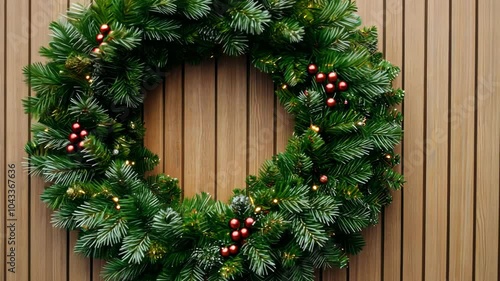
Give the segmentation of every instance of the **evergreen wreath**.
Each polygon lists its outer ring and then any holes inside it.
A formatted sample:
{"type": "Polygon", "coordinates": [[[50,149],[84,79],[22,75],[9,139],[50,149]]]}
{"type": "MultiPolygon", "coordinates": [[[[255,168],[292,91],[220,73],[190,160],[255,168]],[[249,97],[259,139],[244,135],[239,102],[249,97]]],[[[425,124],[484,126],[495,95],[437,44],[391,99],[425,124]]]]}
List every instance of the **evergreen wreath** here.
{"type": "Polygon", "coordinates": [[[54,226],[80,232],[75,251],[89,257],[102,258],[108,260],[103,273],[105,280],[295,280],[314,280],[314,268],[346,267],[349,255],[358,253],[365,244],[360,230],[377,223],[382,207],[391,202],[391,191],[403,186],[403,177],[392,169],[400,161],[393,148],[402,137],[402,115],[393,108],[403,100],[403,91],[390,86],[400,71],[377,52],[377,33],[375,28],[361,28],[354,3],[348,0],[96,0],[89,6],[74,5],[65,18],[50,25],[53,37],[48,47],[41,48],[41,54],[48,59],[47,63],[35,63],[24,69],[28,82],[37,95],[24,99],[24,110],[39,120],[32,126],[33,138],[26,146],[31,174],[42,176],[50,184],[42,195],[42,200],[55,210],[52,220],[54,226]],[[272,76],[280,102],[295,119],[295,133],[289,140],[286,150],[263,164],[258,176],[248,176],[246,190],[235,190],[229,205],[214,200],[207,194],[182,199],[177,180],[165,175],[145,176],[160,160],[143,145],[145,130],[141,119],[144,81],[160,81],[158,72],[186,62],[193,63],[222,54],[232,56],[247,55],[255,68],[272,76]]]}

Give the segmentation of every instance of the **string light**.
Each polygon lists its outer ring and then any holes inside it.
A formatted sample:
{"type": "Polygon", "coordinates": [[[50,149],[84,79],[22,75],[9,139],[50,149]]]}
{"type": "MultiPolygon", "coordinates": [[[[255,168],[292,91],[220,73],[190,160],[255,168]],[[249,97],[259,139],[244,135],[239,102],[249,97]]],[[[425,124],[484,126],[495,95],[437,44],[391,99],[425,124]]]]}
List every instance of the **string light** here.
{"type": "Polygon", "coordinates": [[[320,188],[316,185],[313,185],[312,188],[313,191],[316,191],[320,188]]]}
{"type": "Polygon", "coordinates": [[[311,124],[310,128],[315,132],[317,133],[321,130],[320,129],[318,126],[311,124]]]}

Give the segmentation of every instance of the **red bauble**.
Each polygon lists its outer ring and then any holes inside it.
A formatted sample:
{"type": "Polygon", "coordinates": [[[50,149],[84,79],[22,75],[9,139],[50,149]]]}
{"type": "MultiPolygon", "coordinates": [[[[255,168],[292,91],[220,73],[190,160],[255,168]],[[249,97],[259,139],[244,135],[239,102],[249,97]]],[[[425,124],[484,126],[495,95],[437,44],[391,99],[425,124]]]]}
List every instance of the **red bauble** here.
{"type": "Polygon", "coordinates": [[[244,237],[244,239],[249,237],[250,233],[250,232],[247,228],[244,228],[240,229],[240,234],[243,239],[244,237]]]}
{"type": "Polygon", "coordinates": [[[78,145],[79,147],[79,148],[83,149],[85,146],[85,142],[84,141],[80,141],[78,145]]]}
{"type": "Polygon", "coordinates": [[[222,247],[220,250],[220,252],[221,256],[225,257],[229,257],[230,256],[230,252],[228,248],[229,247],[222,247]]]}
{"type": "Polygon", "coordinates": [[[325,82],[326,80],[326,75],[323,73],[320,73],[316,74],[316,82],[321,83],[325,82]]]}
{"type": "Polygon", "coordinates": [[[68,145],[67,148],[67,152],[70,153],[71,153],[75,152],[75,148],[74,145],[68,145]]]}
{"type": "Polygon", "coordinates": [[[308,68],[307,70],[309,74],[313,75],[317,73],[318,71],[318,69],[316,65],[314,64],[309,64],[308,68]]]}
{"type": "Polygon", "coordinates": [[[105,36],[111,31],[110,26],[107,24],[103,24],[102,26],[101,24],[100,30],[101,34],[103,34],[105,36]]]}
{"type": "Polygon", "coordinates": [[[75,133],[71,133],[69,137],[69,141],[73,143],[77,142],[79,140],[79,136],[75,133]]]}
{"type": "Polygon", "coordinates": [[[337,81],[338,77],[338,76],[336,72],[330,72],[328,75],[328,81],[331,83],[333,83],[337,81]]]}
{"type": "Polygon", "coordinates": [[[229,253],[233,255],[239,254],[238,253],[239,250],[237,245],[231,245],[229,248],[229,253]]]}
{"type": "Polygon", "coordinates": [[[96,40],[98,44],[102,43],[105,37],[103,34],[99,34],[96,36],[96,40]]]}
{"type": "Polygon", "coordinates": [[[84,138],[88,135],[88,132],[86,130],[82,130],[80,133],[80,137],[83,139],[84,138]]]}
{"type": "Polygon", "coordinates": [[[249,217],[247,219],[246,217],[244,224],[246,228],[250,228],[254,225],[255,221],[253,218],[249,217]]]}
{"type": "Polygon", "coordinates": [[[236,230],[240,227],[240,221],[238,219],[234,218],[230,220],[229,225],[230,228],[236,230]]]}
{"type": "Polygon", "coordinates": [[[335,89],[335,85],[331,83],[328,83],[325,87],[325,91],[330,94],[333,93],[334,93],[335,89]]]}
{"type": "Polygon", "coordinates": [[[73,123],[72,126],[72,131],[76,133],[80,131],[81,127],[79,123],[73,123]]]}
{"type": "Polygon", "coordinates": [[[322,175],[320,178],[320,182],[324,184],[328,182],[328,177],[326,175],[322,175]]]}
{"type": "Polygon", "coordinates": [[[240,240],[241,239],[241,235],[239,231],[235,230],[236,231],[231,232],[231,239],[236,242],[240,240]]]}
{"type": "Polygon", "coordinates": [[[348,84],[344,81],[340,81],[338,85],[338,89],[341,91],[346,91],[348,88],[348,84]]]}
{"type": "Polygon", "coordinates": [[[327,101],[327,106],[330,107],[334,107],[336,104],[336,100],[333,98],[328,98],[327,101]]]}

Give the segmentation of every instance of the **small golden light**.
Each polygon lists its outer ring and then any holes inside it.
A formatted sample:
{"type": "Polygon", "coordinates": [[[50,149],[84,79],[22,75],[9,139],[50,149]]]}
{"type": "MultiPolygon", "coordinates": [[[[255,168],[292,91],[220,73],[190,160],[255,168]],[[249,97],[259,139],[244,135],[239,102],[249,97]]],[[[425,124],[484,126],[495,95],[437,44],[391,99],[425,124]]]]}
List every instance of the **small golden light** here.
{"type": "Polygon", "coordinates": [[[91,78],[91,76],[90,75],[86,75],[85,78],[86,80],[90,80],[91,78]]]}
{"type": "Polygon", "coordinates": [[[313,185],[312,188],[313,191],[316,191],[320,188],[316,185],[313,185]]]}
{"type": "Polygon", "coordinates": [[[273,203],[276,204],[278,204],[279,200],[278,202],[278,199],[273,199],[273,203]]]}
{"type": "Polygon", "coordinates": [[[386,154],[385,157],[387,159],[391,159],[392,158],[390,154],[386,154]]]}
{"type": "Polygon", "coordinates": [[[118,197],[114,197],[112,198],[113,202],[118,203],[119,202],[119,198],[118,197]]]}
{"type": "Polygon", "coordinates": [[[262,209],[261,207],[256,207],[255,209],[255,213],[260,213],[262,209]]]}
{"type": "Polygon", "coordinates": [[[122,209],[121,208],[121,206],[120,205],[116,205],[115,209],[118,210],[122,209]]]}
{"type": "Polygon", "coordinates": [[[318,126],[311,124],[310,128],[315,132],[317,133],[321,130],[320,129],[318,126]]]}
{"type": "Polygon", "coordinates": [[[130,161],[128,160],[126,160],[125,164],[128,165],[130,165],[130,161]]]}
{"type": "Polygon", "coordinates": [[[285,84],[283,84],[282,87],[282,89],[287,89],[288,86],[285,84]]]}

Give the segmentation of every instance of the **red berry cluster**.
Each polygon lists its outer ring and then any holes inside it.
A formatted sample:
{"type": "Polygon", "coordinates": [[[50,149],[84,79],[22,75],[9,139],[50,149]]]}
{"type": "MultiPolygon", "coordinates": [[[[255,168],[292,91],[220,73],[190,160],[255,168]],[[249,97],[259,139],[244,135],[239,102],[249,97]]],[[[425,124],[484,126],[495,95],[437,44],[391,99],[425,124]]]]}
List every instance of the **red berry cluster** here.
{"type": "MultiPolygon", "coordinates": [[[[331,94],[335,93],[336,89],[340,91],[346,91],[348,88],[348,84],[344,81],[339,81],[337,73],[333,71],[326,74],[322,72],[318,72],[318,67],[314,64],[310,64],[308,67],[308,73],[311,75],[315,75],[315,81],[321,84],[326,83],[325,87],[325,91],[327,94],[331,94]]],[[[333,107],[336,105],[336,101],[333,97],[329,97],[326,102],[328,107],[333,107]]]]}
{"type": "Polygon", "coordinates": [[[99,54],[100,52],[100,48],[104,43],[105,45],[104,41],[106,37],[107,36],[111,33],[111,29],[109,25],[107,24],[103,24],[100,28],[100,35],[99,33],[96,37],[96,40],[99,45],[99,47],[94,48],[92,52],[96,54],[99,54]]]}
{"type": "Polygon", "coordinates": [[[237,255],[239,251],[239,247],[245,243],[245,239],[249,237],[250,233],[250,230],[256,221],[253,218],[249,217],[244,220],[243,227],[241,227],[242,225],[238,219],[234,218],[229,221],[229,226],[232,230],[230,235],[232,241],[240,244],[233,244],[228,247],[222,247],[220,250],[220,254],[224,257],[228,257],[231,255],[237,255]]]}
{"type": "Polygon", "coordinates": [[[67,146],[67,152],[70,153],[76,152],[79,149],[83,149],[85,144],[84,140],[88,133],[86,130],[82,129],[80,124],[78,123],[73,123],[72,126],[72,132],[69,136],[68,139],[72,143],[67,146]]]}

